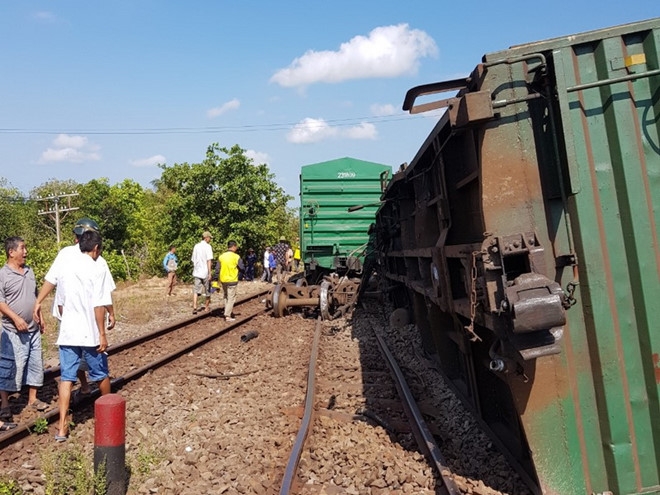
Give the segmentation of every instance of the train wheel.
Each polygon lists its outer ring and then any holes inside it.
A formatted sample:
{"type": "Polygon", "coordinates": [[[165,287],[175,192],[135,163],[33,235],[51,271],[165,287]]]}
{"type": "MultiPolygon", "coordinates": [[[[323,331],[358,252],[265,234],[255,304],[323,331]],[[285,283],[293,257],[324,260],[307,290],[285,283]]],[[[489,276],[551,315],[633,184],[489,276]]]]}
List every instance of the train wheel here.
{"type": "Polygon", "coordinates": [[[276,317],[281,317],[285,316],[287,308],[288,295],[286,287],[283,285],[278,284],[273,291],[273,295],[272,299],[273,303],[273,315],[276,317]]]}

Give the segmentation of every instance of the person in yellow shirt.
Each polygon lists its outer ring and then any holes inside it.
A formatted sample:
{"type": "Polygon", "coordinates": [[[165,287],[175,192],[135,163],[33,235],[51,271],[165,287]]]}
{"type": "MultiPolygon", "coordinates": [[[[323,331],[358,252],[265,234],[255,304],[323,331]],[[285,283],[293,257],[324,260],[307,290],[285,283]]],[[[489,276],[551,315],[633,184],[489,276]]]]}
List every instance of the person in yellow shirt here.
{"type": "Polygon", "coordinates": [[[232,316],[232,312],[236,297],[237,288],[239,277],[239,271],[242,272],[245,268],[242,259],[236,252],[238,248],[236,241],[229,240],[227,251],[220,255],[219,260],[220,267],[219,272],[219,278],[223,289],[224,299],[224,317],[227,322],[231,322],[236,320],[232,316]]]}
{"type": "Polygon", "coordinates": [[[296,247],[293,248],[293,269],[296,273],[300,270],[301,260],[301,254],[299,244],[299,240],[297,237],[296,242],[296,247]]]}

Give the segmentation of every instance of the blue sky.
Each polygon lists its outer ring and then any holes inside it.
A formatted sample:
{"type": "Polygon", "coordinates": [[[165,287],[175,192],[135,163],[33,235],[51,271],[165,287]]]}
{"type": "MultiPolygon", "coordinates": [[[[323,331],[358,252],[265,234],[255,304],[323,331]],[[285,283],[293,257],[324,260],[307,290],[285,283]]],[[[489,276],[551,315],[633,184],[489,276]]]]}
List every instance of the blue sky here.
{"type": "Polygon", "coordinates": [[[50,179],[86,181],[106,176],[112,185],[129,177],[146,187],[161,174],[155,163],[200,163],[208,145],[214,142],[227,147],[238,144],[259,163],[268,163],[279,185],[297,199],[300,166],[347,156],[393,165],[409,162],[436,122],[430,115],[409,115],[400,110],[406,90],[414,86],[468,75],[484,54],[518,44],[660,16],[659,0],[604,1],[502,2],[478,0],[472,2],[335,0],[319,2],[118,0],[113,2],[0,0],[0,176],[25,193],[50,179]]]}

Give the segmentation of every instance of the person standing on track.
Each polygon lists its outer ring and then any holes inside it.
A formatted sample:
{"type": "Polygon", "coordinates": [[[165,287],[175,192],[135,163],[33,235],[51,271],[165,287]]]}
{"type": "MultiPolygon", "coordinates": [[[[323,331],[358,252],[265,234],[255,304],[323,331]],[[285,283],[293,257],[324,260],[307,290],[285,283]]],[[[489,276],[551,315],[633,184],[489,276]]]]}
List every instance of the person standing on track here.
{"type": "Polygon", "coordinates": [[[178,267],[178,259],[176,255],[176,248],[174,245],[170,245],[168,253],[165,256],[163,260],[163,266],[168,278],[166,293],[171,297],[173,288],[176,283],[176,271],[178,267]]]}
{"type": "MultiPolygon", "coordinates": [[[[93,230],[87,230],[80,236],[79,245],[80,253],[74,263],[65,271],[58,274],[58,282],[64,293],[58,340],[61,374],[59,389],[59,428],[55,438],[59,443],[68,439],[68,413],[73,383],[77,381],[77,372],[83,355],[88,365],[90,379],[99,383],[101,395],[109,394],[111,390],[106,350],[108,346],[105,330],[104,318],[106,309],[105,270],[97,261],[102,250],[102,239],[99,233],[93,230]]],[[[46,280],[36,302],[34,312],[38,313],[45,296],[54,286],[46,280]]]]}
{"type": "MultiPolygon", "coordinates": [[[[73,229],[74,239],[74,244],[61,249],[54,260],[45,277],[45,281],[49,283],[43,285],[37,299],[41,301],[51,292],[53,288],[57,287],[52,310],[52,314],[57,320],[61,320],[64,296],[64,290],[59,284],[62,274],[72,269],[79,261],[80,248],[78,244],[83,233],[87,231],[101,232],[97,222],[85,216],[77,221],[73,229]]],[[[116,325],[112,294],[116,287],[115,283],[106,260],[99,254],[97,264],[105,271],[104,284],[104,298],[106,311],[108,316],[106,329],[111,330],[116,325]]],[[[88,395],[92,392],[86,376],[87,364],[83,356],[78,373],[78,378],[81,384],[79,394],[88,395]]]]}
{"type": "Polygon", "coordinates": [[[255,267],[257,260],[257,256],[255,253],[254,249],[250,248],[247,255],[245,259],[245,275],[244,277],[245,281],[254,281],[255,273],[255,267]]]}
{"type": "Polygon", "coordinates": [[[280,237],[279,243],[273,247],[273,253],[275,257],[277,265],[276,271],[277,273],[277,284],[283,284],[286,280],[286,274],[288,271],[288,256],[289,246],[286,241],[286,237],[280,237]]]}
{"type": "Polygon", "coordinates": [[[239,272],[243,272],[245,268],[242,260],[236,252],[238,248],[236,241],[230,240],[228,243],[228,250],[219,257],[220,271],[220,281],[223,289],[224,299],[224,315],[227,322],[235,321],[232,312],[236,297],[237,286],[239,279],[239,272]]]}
{"type": "Polygon", "coordinates": [[[27,250],[24,240],[19,237],[8,237],[4,244],[7,262],[0,270],[0,312],[2,316],[2,329],[0,337],[0,419],[11,421],[12,415],[9,403],[9,392],[19,392],[25,384],[28,388],[28,409],[36,411],[45,411],[49,406],[37,398],[37,389],[43,385],[43,371],[41,329],[32,312],[37,295],[35,274],[26,264],[27,250]]]}
{"type": "Polygon", "coordinates": [[[293,251],[294,251],[293,258],[293,269],[296,273],[300,271],[301,258],[300,243],[298,237],[296,240],[296,246],[293,251]]]}
{"type": "Polygon", "coordinates": [[[270,261],[271,250],[270,247],[266,247],[263,254],[263,273],[260,280],[263,282],[271,282],[270,261]]]}
{"type": "Polygon", "coordinates": [[[277,268],[277,261],[274,253],[272,249],[271,249],[269,253],[268,261],[269,265],[269,276],[270,274],[269,282],[275,282],[273,279],[275,275],[277,268]]]}
{"type": "Polygon", "coordinates": [[[197,314],[198,310],[197,306],[199,297],[204,293],[206,299],[204,308],[200,311],[209,311],[210,307],[211,282],[212,272],[213,251],[210,242],[212,238],[210,231],[205,231],[202,235],[202,240],[194,246],[191,259],[193,263],[193,276],[194,280],[193,287],[193,314],[197,314]]]}

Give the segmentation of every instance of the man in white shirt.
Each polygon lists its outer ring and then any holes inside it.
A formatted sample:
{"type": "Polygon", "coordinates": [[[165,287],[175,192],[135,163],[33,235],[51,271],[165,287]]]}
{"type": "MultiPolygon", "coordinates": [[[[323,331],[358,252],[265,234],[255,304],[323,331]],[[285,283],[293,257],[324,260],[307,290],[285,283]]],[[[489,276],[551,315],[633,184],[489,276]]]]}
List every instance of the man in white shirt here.
{"type": "MultiPolygon", "coordinates": [[[[75,261],[64,271],[55,273],[58,285],[63,293],[61,319],[58,340],[61,374],[59,389],[59,406],[60,416],[58,433],[55,437],[57,441],[65,441],[68,436],[68,412],[72,388],[77,379],[77,372],[83,355],[88,365],[90,380],[98,382],[102,396],[110,392],[110,382],[106,350],[108,346],[104,322],[107,300],[105,289],[105,270],[97,261],[102,249],[102,240],[99,233],[89,229],[81,235],[79,242],[80,253],[75,261]]],[[[35,304],[35,314],[39,310],[45,296],[55,285],[46,280],[35,304]]]]}
{"type": "MultiPolygon", "coordinates": [[[[53,286],[58,286],[58,274],[66,272],[76,264],[80,253],[78,243],[81,236],[86,230],[92,230],[100,233],[98,224],[92,219],[85,217],[79,220],[74,227],[73,232],[75,237],[73,245],[62,248],[59,252],[45,277],[46,281],[50,282],[53,286]]],[[[111,330],[115,325],[115,314],[111,294],[116,287],[107,263],[103,256],[99,255],[97,262],[105,271],[104,287],[106,304],[106,309],[108,316],[107,329],[111,330]]],[[[91,391],[89,384],[86,377],[87,364],[83,358],[78,374],[81,385],[79,392],[83,395],[88,395],[91,391]]],[[[57,320],[61,320],[64,291],[59,286],[55,296],[52,310],[52,314],[57,320]]],[[[52,287],[42,296],[44,297],[51,291],[52,287]]],[[[45,287],[41,289],[43,293],[45,287]]]]}
{"type": "Polygon", "coordinates": [[[212,271],[213,250],[210,244],[212,237],[210,231],[205,231],[202,235],[202,240],[194,246],[191,259],[193,263],[193,314],[197,314],[198,310],[197,305],[198,301],[198,297],[204,293],[206,298],[204,308],[199,311],[209,311],[210,307],[210,286],[212,271]]]}
{"type": "Polygon", "coordinates": [[[263,273],[260,280],[263,282],[271,283],[270,260],[270,255],[271,251],[270,247],[266,247],[263,254],[263,273]]]}

